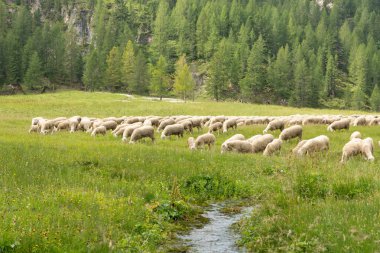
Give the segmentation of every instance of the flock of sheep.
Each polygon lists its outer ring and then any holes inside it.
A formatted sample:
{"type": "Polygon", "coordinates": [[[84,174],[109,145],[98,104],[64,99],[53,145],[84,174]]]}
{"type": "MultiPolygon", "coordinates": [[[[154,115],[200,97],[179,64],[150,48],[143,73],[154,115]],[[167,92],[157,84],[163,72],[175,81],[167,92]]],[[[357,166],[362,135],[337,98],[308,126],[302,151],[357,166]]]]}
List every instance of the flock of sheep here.
{"type": "MultiPolygon", "coordinates": [[[[244,125],[267,124],[263,135],[259,134],[247,139],[241,134],[236,134],[221,144],[221,153],[229,152],[246,153],[257,153],[262,152],[266,156],[272,155],[281,149],[282,143],[298,137],[299,142],[292,152],[296,155],[300,156],[329,149],[330,140],[324,134],[308,140],[302,140],[303,125],[316,124],[328,125],[327,131],[348,130],[350,126],[369,125],[380,125],[380,120],[377,116],[365,115],[340,116],[336,115],[313,116],[307,115],[294,115],[277,117],[253,116],[228,117],[224,116],[169,116],[165,117],[153,116],[139,117],[135,116],[111,117],[101,119],[77,116],[69,118],[61,117],[49,120],[42,117],[33,118],[29,132],[38,132],[42,134],[53,133],[64,130],[72,132],[79,131],[91,132],[91,136],[104,135],[110,130],[115,137],[121,137],[123,142],[134,143],[144,138],[150,138],[154,143],[155,139],[155,131],[160,132],[162,140],[172,136],[183,137],[185,130],[193,134],[193,129],[197,128],[199,132],[203,127],[208,127],[208,133],[200,135],[196,138],[190,137],[188,141],[189,148],[193,150],[202,148],[207,145],[210,149],[216,142],[215,133],[220,134],[244,125]],[[267,132],[279,130],[282,131],[277,139],[267,132]]],[[[341,163],[346,162],[351,156],[362,155],[366,160],[374,161],[373,151],[374,147],[372,138],[362,139],[360,132],[354,132],[351,136],[350,141],[343,146],[341,163]]]]}

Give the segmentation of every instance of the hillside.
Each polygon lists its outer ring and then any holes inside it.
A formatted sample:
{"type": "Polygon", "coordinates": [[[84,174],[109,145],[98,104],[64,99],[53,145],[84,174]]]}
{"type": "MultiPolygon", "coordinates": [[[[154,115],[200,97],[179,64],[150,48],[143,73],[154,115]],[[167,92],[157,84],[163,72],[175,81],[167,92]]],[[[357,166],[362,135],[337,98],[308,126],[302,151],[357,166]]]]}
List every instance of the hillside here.
{"type": "Polygon", "coordinates": [[[67,0],[45,1],[1,0],[0,8],[0,85],[20,82],[29,90],[40,90],[43,85],[53,88],[61,86],[95,90],[105,90],[157,95],[175,95],[185,98],[191,98],[195,96],[207,97],[217,100],[235,100],[260,103],[285,104],[302,107],[319,107],[369,109],[380,110],[380,54],[379,50],[380,40],[380,4],[374,0],[355,1],[351,0],[322,1],[298,0],[267,1],[259,0],[210,1],[202,0],[189,1],[157,0],[138,1],[134,0],[95,0],[73,1],[67,0]]]}

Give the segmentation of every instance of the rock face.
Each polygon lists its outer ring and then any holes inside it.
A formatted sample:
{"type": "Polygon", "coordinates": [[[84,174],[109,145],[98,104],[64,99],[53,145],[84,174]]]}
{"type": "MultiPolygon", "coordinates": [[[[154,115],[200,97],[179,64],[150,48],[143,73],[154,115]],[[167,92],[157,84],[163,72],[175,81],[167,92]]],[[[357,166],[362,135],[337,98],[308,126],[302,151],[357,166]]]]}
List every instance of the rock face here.
{"type": "Polygon", "coordinates": [[[326,7],[331,9],[333,6],[333,1],[331,0],[316,0],[316,2],[322,9],[323,7],[325,2],[327,3],[326,6],[326,7]]]}
{"type": "Polygon", "coordinates": [[[90,25],[92,16],[92,11],[80,8],[80,6],[75,6],[72,8],[66,8],[62,9],[62,14],[64,22],[68,25],[69,28],[73,28],[76,32],[78,36],[78,40],[77,43],[84,44],[90,44],[92,37],[92,33],[90,25]]]}

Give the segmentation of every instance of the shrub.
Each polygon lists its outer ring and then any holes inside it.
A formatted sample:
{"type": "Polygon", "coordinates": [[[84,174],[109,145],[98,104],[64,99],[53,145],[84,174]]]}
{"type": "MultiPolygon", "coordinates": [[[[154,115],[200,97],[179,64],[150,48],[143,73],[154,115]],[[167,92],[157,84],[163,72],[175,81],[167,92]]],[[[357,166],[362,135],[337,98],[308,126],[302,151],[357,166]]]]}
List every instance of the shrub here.
{"type": "Polygon", "coordinates": [[[328,191],[328,187],[327,180],[325,176],[321,174],[305,174],[298,176],[296,180],[295,190],[300,197],[305,198],[312,199],[323,198],[327,195],[328,191]]]}

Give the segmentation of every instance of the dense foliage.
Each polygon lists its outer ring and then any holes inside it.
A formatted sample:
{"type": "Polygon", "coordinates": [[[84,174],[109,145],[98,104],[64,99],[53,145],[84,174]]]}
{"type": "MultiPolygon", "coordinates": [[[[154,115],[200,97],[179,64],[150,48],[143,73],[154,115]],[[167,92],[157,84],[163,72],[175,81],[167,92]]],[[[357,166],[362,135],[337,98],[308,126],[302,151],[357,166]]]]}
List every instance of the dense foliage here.
{"type": "Polygon", "coordinates": [[[380,3],[375,0],[339,0],[319,2],[308,0],[190,0],[90,0],[79,2],[70,0],[28,1],[23,0],[11,1],[0,0],[0,85],[19,81],[31,89],[51,85],[80,86],[89,90],[103,89],[161,96],[169,94],[177,94],[182,97],[192,98],[197,95],[207,95],[217,100],[231,99],[250,102],[287,104],[303,107],[324,107],[370,109],[379,110],[380,60],[380,3]]]}

